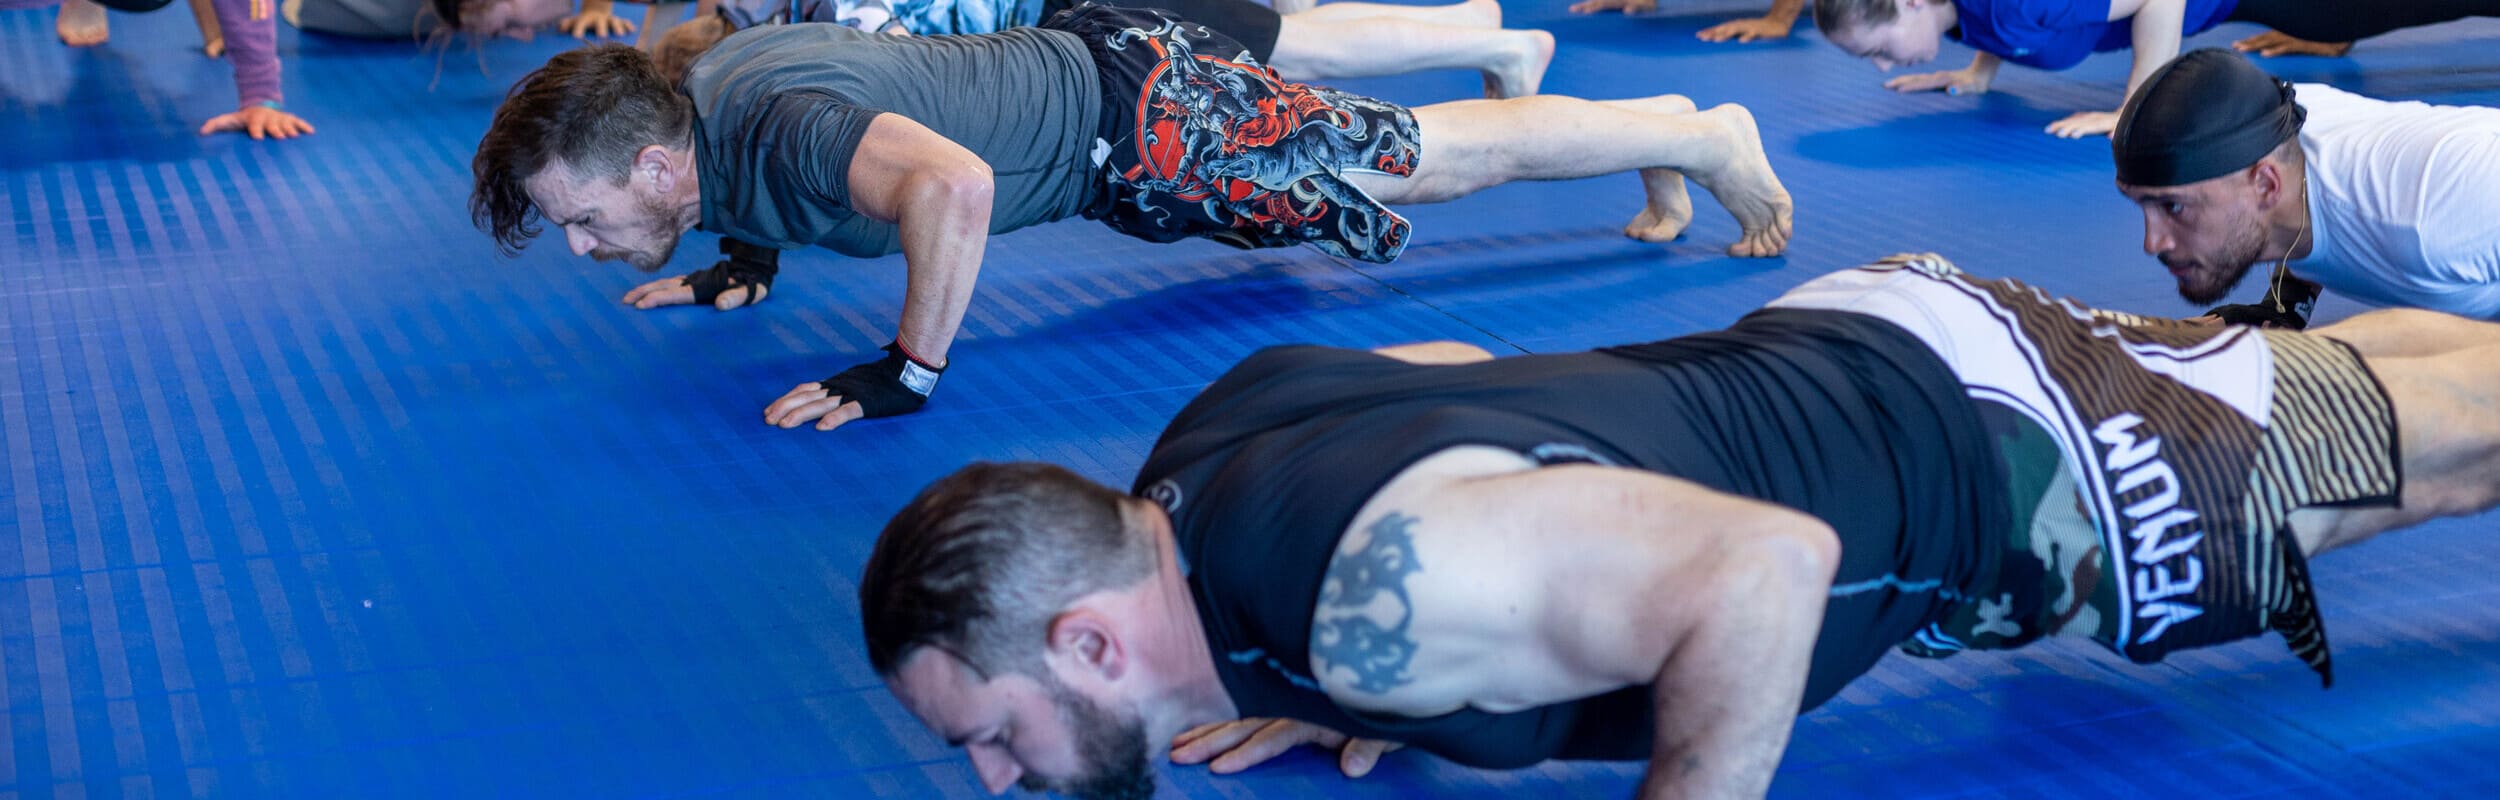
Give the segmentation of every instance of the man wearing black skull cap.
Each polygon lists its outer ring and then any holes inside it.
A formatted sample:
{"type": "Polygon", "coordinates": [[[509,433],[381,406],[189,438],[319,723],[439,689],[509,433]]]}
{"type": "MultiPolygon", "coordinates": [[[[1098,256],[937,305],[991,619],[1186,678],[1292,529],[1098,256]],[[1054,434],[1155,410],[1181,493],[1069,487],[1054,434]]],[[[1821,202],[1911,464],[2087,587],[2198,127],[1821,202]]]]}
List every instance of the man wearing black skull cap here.
{"type": "Polygon", "coordinates": [[[2500,317],[2500,109],[2377,100],[2317,84],[2291,84],[2267,75],[2230,50],[2204,49],[2184,55],[2158,70],[2128,102],[2112,138],[2118,188],[2141,207],[2146,225],[2144,248],[2168,266],[2186,300],[2203,304],[2219,300],[2260,261],[2276,261],[2271,290],[2259,304],[2215,308],[2221,321],[2302,328],[2321,288],[2379,305],[2422,308],[2487,319],[2500,317]]]}

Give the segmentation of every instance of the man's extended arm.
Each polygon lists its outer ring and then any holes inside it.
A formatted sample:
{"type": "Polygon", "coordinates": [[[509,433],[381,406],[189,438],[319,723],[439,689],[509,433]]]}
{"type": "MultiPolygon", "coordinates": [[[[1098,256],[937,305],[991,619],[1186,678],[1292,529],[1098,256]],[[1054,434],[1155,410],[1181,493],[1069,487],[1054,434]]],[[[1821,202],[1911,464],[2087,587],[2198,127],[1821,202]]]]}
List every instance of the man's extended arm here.
{"type": "Polygon", "coordinates": [[[1468,707],[1498,712],[1543,706],[1641,685],[1651,685],[1657,727],[1645,797],[1759,795],[1767,786],[1794,722],[1837,558],[1838,543],[1829,525],[1800,512],[1644,471],[1592,465],[1540,466],[1508,450],[1461,446],[1420,461],[1382,489],[1356,518],[1330,565],[1313,623],[1313,673],[1334,700],[1357,711],[1424,718],[1468,707]]]}
{"type": "Polygon", "coordinates": [[[1759,797],[1767,792],[1797,715],[1832,578],[1834,557],[1800,538],[1781,536],[1757,540],[1730,554],[1711,576],[1715,584],[1707,595],[1717,606],[1689,636],[1672,649],[1653,686],[1656,738],[1641,797],[1648,799],[1698,797],[1759,797]]]}
{"type": "Polygon", "coordinates": [[[867,217],[897,223],[909,274],[899,342],[919,358],[942,366],[968,304],[983,259],[995,185],[989,166],[970,151],[907,118],[885,113],[872,122],[852,163],[849,183],[853,208],[867,217]]]}
{"type": "MultiPolygon", "coordinates": [[[[1766,790],[1794,723],[1838,556],[1838,543],[1829,525],[1802,513],[1653,474],[1588,464],[1539,468],[1522,456],[1490,447],[1460,447],[1429,457],[1402,473],[1368,503],[1331,563],[1314,623],[1314,672],[1339,704],[1376,713],[1423,718],[1466,707],[1498,712],[1593,695],[1632,685],[1651,685],[1656,728],[1644,798],[1758,796],[1766,790]],[[1349,653],[1333,635],[1366,628],[1361,653],[1349,653]]],[[[1343,748],[1340,767],[1350,777],[1369,772],[1384,744],[1289,720],[1250,719],[1193,729],[1173,743],[1176,763],[1209,762],[1218,773],[1245,769],[1303,743],[1343,748]]],[[[1468,358],[1424,358],[1419,363],[1464,363],[1468,358]]],[[[1417,354],[1384,347],[1394,358],[1417,354]]]]}
{"type": "Polygon", "coordinates": [[[988,165],[970,151],[913,120],[889,113],[876,116],[862,137],[848,168],[846,186],[850,208],[861,215],[896,224],[908,272],[907,291],[894,352],[886,359],[854,370],[889,363],[900,377],[849,372],[827,381],[802,384],[766,409],[767,422],[787,428],[818,420],[818,430],[829,430],[853,419],[918,410],[917,399],[886,397],[888,387],[854,383],[851,397],[834,390],[849,375],[856,380],[887,379],[925,399],[921,386],[934,386],[935,372],[947,366],[949,350],[971,298],[984,254],[995,185],[988,165]],[[910,407],[892,411],[876,408],[882,398],[910,407]],[[925,375],[927,384],[915,382],[914,375],[925,375]]]}

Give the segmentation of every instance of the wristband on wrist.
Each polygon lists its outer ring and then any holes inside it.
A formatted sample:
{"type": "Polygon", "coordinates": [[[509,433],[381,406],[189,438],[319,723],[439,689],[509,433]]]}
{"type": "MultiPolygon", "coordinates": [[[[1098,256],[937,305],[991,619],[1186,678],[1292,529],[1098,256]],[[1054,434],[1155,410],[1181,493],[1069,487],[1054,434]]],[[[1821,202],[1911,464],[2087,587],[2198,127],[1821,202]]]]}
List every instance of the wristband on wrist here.
{"type": "Polygon", "coordinates": [[[898,339],[888,346],[891,352],[901,356],[903,360],[898,379],[904,386],[925,397],[931,394],[944,368],[930,365],[912,353],[898,339]]]}
{"type": "Polygon", "coordinates": [[[838,396],[859,404],[864,417],[877,418],[916,412],[925,404],[944,370],[919,361],[906,353],[897,341],[884,346],[884,358],[854,366],[819,383],[828,396],[838,396]]]}

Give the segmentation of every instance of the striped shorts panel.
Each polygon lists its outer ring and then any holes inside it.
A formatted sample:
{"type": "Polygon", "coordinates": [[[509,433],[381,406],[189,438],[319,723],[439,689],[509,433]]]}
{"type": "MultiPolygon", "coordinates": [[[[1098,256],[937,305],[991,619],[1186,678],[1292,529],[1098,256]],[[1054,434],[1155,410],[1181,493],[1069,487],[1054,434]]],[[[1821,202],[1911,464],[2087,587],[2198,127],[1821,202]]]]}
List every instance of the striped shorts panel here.
{"type": "Polygon", "coordinates": [[[1977,402],[2003,409],[2044,443],[2008,458],[2057,459],[2063,472],[2048,490],[2021,503],[2000,584],[1972,592],[1977,601],[1912,641],[1912,652],[1935,656],[1966,647],[2012,647],[2055,632],[2089,635],[2134,661],[2150,663],[2172,652],[2278,631],[2299,656],[2331,680],[2331,667],[2303,554],[2287,526],[2290,513],[2304,506],[2393,503],[2400,484],[2392,403],[2357,354],[2341,343],[2302,334],[2190,325],[2092,309],[2012,281],[1972,279],[1937,256],[1904,256],[1808,282],[1771,305],[1864,312],[1903,326],[1938,351],[1977,402]]]}

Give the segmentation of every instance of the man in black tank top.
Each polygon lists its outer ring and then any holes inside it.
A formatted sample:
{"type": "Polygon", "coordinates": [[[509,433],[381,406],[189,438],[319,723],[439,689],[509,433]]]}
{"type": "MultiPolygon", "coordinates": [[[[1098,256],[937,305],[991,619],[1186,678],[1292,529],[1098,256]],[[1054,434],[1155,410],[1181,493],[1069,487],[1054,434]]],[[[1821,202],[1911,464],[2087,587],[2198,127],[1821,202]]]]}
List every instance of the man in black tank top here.
{"type": "Polygon", "coordinates": [[[1227,36],[1160,11],[1084,4],[1031,27],[975,36],[891,37],[833,25],[759,26],[724,38],[673,84],[639,51],[607,44],[560,54],[520,82],[501,105],[475,156],[472,215],[509,253],[535,237],[541,217],[561,228],[575,253],[656,270],[668,263],[680,235],[696,226],[745,243],[716,267],[634,288],[624,300],[641,308],[701,302],[726,310],[766,296],[779,250],[819,246],[862,258],[902,253],[910,274],[898,332],[885,358],[795,388],[764,409],[767,424],[829,430],[851,420],[916,412],[933,391],[970,300],[988,235],[1080,215],[1150,242],[1205,238],[1247,248],[1306,244],[1338,257],[1386,263],[1403,252],[1412,231],[1392,206],[1450,200],[1502,183],[1639,172],[1648,200],[1624,232],[1649,242],[1674,240],[1693,215],[1686,177],[1708,189],[1743,225],[1732,255],[1766,257],[1783,252],[1791,229],[1789,197],[1768,164],[1751,113],[1733,104],[1702,111],[1679,95],[1597,102],[1547,95],[1405,107],[1340,91],[1285,81],[1227,36]]]}
{"type": "MultiPolygon", "coordinates": [[[[2329,675],[2305,558],[2398,526],[2500,505],[2500,421],[2470,404],[2500,389],[2500,326],[2416,312],[2363,316],[2315,334],[2197,327],[2087,310],[2012,282],[1972,280],[1934,257],[1906,257],[1812,281],[1727,330],[1593,352],[1499,358],[1452,343],[1370,353],[1303,346],[1270,348],[1245,359],[1176,415],[1127,496],[1044,464],[976,464],[932,485],[889,522],[866,566],[859,594],[871,662],[913,714],[968,753],[985,783],[1117,798],[1151,790],[1150,751],[1170,740],[1175,761],[1247,766],[1296,741],[1392,740],[1474,766],[1508,768],[1554,758],[1650,761],[1644,796],[1758,795],[1767,789],[1795,714],[1826,701],[1893,647],[1931,658],[2062,634],[2092,637],[2135,660],[2273,631],[2329,675]],[[2389,331],[2437,328],[2439,345],[2389,331]]],[[[1376,748],[1348,751],[1348,772],[1365,769],[1376,748]]]]}

